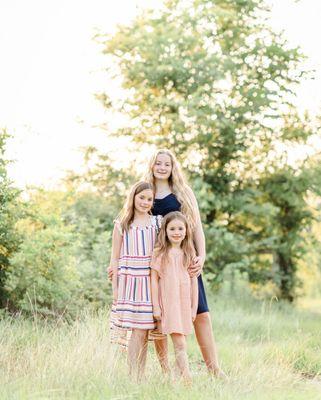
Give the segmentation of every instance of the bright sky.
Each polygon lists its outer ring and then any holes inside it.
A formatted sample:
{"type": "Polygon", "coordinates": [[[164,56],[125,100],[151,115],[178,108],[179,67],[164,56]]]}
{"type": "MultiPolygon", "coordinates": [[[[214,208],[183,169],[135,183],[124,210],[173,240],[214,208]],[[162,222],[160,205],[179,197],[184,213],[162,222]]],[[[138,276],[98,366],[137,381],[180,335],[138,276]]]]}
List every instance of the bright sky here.
{"type": "MultiPolygon", "coordinates": [[[[94,126],[109,118],[100,105],[94,98],[94,94],[115,83],[107,81],[103,70],[105,63],[100,47],[91,39],[97,28],[103,32],[111,32],[117,23],[125,23],[135,16],[138,6],[159,4],[160,0],[119,0],[115,2],[103,0],[78,1],[74,0],[55,0],[50,1],[36,0],[1,0],[0,5],[0,127],[6,127],[14,137],[8,144],[8,156],[16,161],[9,169],[10,177],[21,187],[30,184],[40,184],[50,188],[63,176],[66,169],[76,169],[80,166],[82,158],[79,147],[93,144],[103,150],[113,151],[115,145],[107,139],[105,134],[94,126]]],[[[316,70],[316,81],[303,83],[299,91],[299,106],[315,112],[321,107],[321,47],[318,42],[321,35],[321,2],[317,0],[270,0],[273,4],[272,25],[278,29],[284,29],[286,36],[292,45],[300,45],[309,58],[308,65],[316,70]]],[[[112,125],[117,124],[117,120],[107,121],[112,125]]]]}

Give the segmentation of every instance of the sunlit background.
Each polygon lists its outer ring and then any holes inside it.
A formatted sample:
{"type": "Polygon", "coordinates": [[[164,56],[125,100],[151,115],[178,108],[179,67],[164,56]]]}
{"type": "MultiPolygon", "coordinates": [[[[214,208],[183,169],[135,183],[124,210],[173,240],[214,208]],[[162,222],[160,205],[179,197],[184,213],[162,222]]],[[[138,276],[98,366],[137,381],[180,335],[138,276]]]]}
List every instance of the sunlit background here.
{"type": "MultiPolygon", "coordinates": [[[[321,213],[321,45],[321,0],[167,0],[168,8],[159,18],[135,18],[143,7],[162,7],[163,0],[0,0],[0,158],[0,209],[0,399],[175,399],[300,400],[321,399],[321,213]],[[218,362],[230,379],[226,381],[209,378],[196,338],[192,334],[188,340],[188,353],[194,384],[186,386],[162,376],[155,352],[148,351],[146,378],[139,385],[128,375],[125,352],[118,352],[109,342],[109,315],[112,299],[112,288],[106,273],[113,247],[112,232],[129,187],[138,177],[136,167],[146,172],[146,158],[153,148],[170,144],[181,162],[198,201],[206,242],[206,261],[202,272],[218,354],[218,362]],[[285,107],[293,80],[302,71],[311,70],[310,78],[301,78],[294,106],[285,107]],[[111,54],[115,55],[128,91],[121,90],[120,77],[111,79],[107,69],[111,54]],[[273,34],[261,26],[260,6],[268,2],[272,8],[269,21],[273,34]],[[117,24],[127,24],[136,19],[134,28],[116,30],[117,24]],[[113,40],[97,39],[97,34],[114,33],[113,40]],[[307,59],[302,67],[302,55],[293,50],[299,45],[307,59]],[[96,99],[98,93],[106,100],[105,107],[96,99]],[[129,131],[126,137],[120,128],[123,124],[129,131]],[[273,35],[284,30],[280,41],[273,35]],[[120,133],[121,137],[110,136],[112,130],[120,133]],[[244,26],[250,19],[254,26],[244,26]],[[133,93],[134,106],[128,93],[133,93]],[[282,41],[287,37],[289,48],[282,41]]],[[[170,189],[180,198],[175,186],[170,189]]]]}
{"type": "MultiPolygon", "coordinates": [[[[114,87],[115,94],[119,89],[116,83],[109,81],[104,70],[106,61],[99,45],[92,37],[98,32],[109,33],[113,31],[117,24],[129,22],[141,7],[160,6],[160,0],[119,0],[115,2],[102,0],[82,1],[48,1],[34,0],[24,1],[14,0],[0,2],[0,46],[1,50],[0,77],[0,123],[13,137],[8,144],[8,157],[15,161],[9,168],[9,176],[22,188],[29,184],[43,185],[48,188],[56,185],[67,169],[78,170],[82,161],[81,147],[93,145],[104,151],[114,151],[114,144],[97,125],[108,120],[109,125],[116,126],[121,123],[116,116],[110,117],[93,95],[107,88],[114,87]]],[[[307,66],[314,71],[315,79],[303,82],[299,88],[297,101],[299,109],[315,113],[320,109],[321,99],[321,48],[318,41],[321,36],[321,2],[314,0],[271,0],[272,11],[270,24],[278,30],[284,30],[287,38],[291,45],[299,45],[307,56],[307,66]]]]}

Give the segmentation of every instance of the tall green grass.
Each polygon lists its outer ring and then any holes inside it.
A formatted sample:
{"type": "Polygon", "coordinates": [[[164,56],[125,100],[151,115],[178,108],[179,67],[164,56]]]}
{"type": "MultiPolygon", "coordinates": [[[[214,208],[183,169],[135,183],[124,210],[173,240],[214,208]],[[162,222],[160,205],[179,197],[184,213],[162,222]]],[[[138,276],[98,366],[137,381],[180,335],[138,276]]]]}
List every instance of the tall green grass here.
{"type": "Polygon", "coordinates": [[[20,317],[4,317],[0,322],[0,399],[157,399],[265,399],[274,400],[321,399],[321,314],[296,308],[273,300],[267,301],[255,300],[245,292],[232,296],[226,292],[209,298],[214,330],[222,366],[229,377],[228,381],[213,379],[207,375],[195,338],[189,336],[188,345],[193,381],[192,387],[187,387],[176,381],[162,377],[152,344],[149,350],[145,380],[137,386],[127,375],[126,354],[109,344],[108,308],[97,313],[84,312],[75,322],[59,321],[43,321],[35,315],[32,321],[20,317]]]}

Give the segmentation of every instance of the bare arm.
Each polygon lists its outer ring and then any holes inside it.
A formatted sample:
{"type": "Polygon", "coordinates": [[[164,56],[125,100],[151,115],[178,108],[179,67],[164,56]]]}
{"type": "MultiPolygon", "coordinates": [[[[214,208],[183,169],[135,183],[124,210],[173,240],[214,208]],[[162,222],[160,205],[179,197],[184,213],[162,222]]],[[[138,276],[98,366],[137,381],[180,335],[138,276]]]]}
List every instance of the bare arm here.
{"type": "Polygon", "coordinates": [[[195,320],[198,306],[198,284],[197,279],[195,276],[191,278],[191,299],[192,313],[192,317],[193,321],[195,320]]]}
{"type": "Polygon", "coordinates": [[[198,276],[201,272],[205,261],[206,255],[206,250],[205,237],[202,225],[198,204],[194,194],[191,188],[189,191],[190,197],[193,207],[195,211],[196,221],[193,238],[197,256],[194,261],[194,264],[189,268],[189,272],[191,276],[198,276]]]}
{"type": "Polygon", "coordinates": [[[113,298],[115,300],[117,300],[117,280],[118,268],[118,264],[122,242],[122,236],[119,230],[115,224],[112,237],[112,245],[111,256],[110,260],[109,267],[112,271],[112,278],[113,298]]]}
{"type": "Polygon", "coordinates": [[[159,276],[157,271],[153,269],[151,271],[151,290],[152,296],[153,310],[153,314],[156,320],[160,320],[161,318],[161,311],[159,303],[159,276]]]}

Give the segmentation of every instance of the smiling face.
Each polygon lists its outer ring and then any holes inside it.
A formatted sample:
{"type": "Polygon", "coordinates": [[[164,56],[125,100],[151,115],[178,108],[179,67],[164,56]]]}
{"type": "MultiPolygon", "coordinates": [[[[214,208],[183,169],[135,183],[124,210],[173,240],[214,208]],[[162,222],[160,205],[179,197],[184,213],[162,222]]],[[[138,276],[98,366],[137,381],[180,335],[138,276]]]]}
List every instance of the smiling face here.
{"type": "Polygon", "coordinates": [[[153,203],[153,191],[150,189],[146,189],[135,195],[134,200],[134,204],[135,210],[142,213],[146,213],[150,211],[152,207],[153,203]]]}
{"type": "Polygon", "coordinates": [[[164,180],[168,180],[171,175],[172,169],[172,163],[171,158],[169,155],[160,153],[157,156],[155,163],[153,167],[153,174],[156,179],[164,180]]]}
{"type": "Polygon", "coordinates": [[[172,245],[179,246],[182,242],[184,239],[186,235],[186,228],[185,224],[182,220],[178,219],[174,219],[168,223],[166,228],[166,232],[168,239],[172,245]]]}

